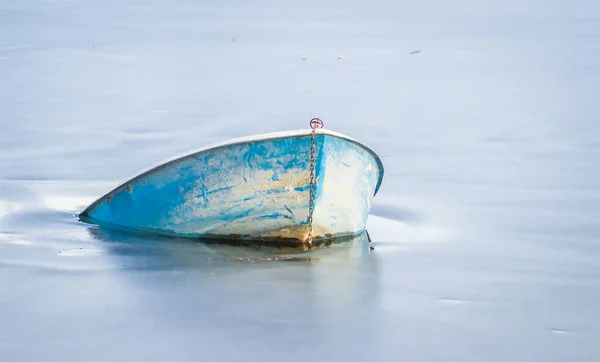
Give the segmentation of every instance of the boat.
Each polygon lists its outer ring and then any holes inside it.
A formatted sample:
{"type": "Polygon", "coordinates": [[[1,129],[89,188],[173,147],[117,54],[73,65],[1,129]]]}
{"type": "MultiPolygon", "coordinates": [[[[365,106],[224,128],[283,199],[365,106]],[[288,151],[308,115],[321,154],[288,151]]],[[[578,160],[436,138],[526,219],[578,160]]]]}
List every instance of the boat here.
{"type": "Polygon", "coordinates": [[[348,136],[322,128],[322,121],[316,118],[311,120],[311,128],[239,138],[189,152],[165,161],[130,178],[93,202],[78,215],[79,220],[101,226],[189,238],[264,242],[277,240],[311,246],[313,241],[358,235],[364,231],[373,198],[381,186],[384,170],[381,160],[371,148],[348,136]]]}

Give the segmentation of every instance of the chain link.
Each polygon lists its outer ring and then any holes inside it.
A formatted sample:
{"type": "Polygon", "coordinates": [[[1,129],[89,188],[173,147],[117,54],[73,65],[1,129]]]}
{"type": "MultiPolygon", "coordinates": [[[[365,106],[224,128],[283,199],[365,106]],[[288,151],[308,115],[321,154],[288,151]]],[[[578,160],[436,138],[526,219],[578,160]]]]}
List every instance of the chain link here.
{"type": "Polygon", "coordinates": [[[323,127],[323,123],[321,119],[317,118],[313,118],[310,122],[310,127],[312,128],[311,139],[310,164],[310,180],[309,203],[309,211],[307,220],[308,222],[308,246],[310,250],[312,248],[313,238],[313,222],[314,200],[315,169],[315,137],[317,129],[323,127]]]}

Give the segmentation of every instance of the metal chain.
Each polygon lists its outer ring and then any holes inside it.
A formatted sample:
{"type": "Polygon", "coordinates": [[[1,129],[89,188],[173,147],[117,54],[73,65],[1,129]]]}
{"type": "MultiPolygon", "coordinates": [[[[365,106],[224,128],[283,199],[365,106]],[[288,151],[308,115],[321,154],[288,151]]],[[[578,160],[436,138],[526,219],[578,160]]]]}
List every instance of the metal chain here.
{"type": "Polygon", "coordinates": [[[307,220],[308,222],[308,245],[309,249],[312,249],[313,235],[312,236],[313,228],[314,195],[315,171],[315,137],[317,129],[323,127],[323,123],[321,119],[317,118],[313,118],[310,122],[310,127],[312,128],[311,139],[310,164],[310,180],[309,203],[309,211],[307,220]]]}

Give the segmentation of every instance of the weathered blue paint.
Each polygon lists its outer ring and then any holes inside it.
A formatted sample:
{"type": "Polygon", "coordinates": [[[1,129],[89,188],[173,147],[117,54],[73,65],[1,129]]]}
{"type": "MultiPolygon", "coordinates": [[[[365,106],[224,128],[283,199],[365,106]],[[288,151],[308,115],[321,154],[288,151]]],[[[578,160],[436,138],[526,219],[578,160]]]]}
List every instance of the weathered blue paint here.
{"type": "MultiPolygon", "coordinates": [[[[237,140],[229,143],[193,152],[161,164],[130,179],[94,202],[79,215],[80,220],[87,222],[185,237],[260,239],[285,239],[306,240],[309,193],[310,132],[298,131],[237,140]]],[[[315,139],[316,168],[314,231],[316,239],[355,234],[364,230],[372,199],[381,184],[384,168],[375,153],[360,143],[340,134],[320,130],[315,139]]]]}

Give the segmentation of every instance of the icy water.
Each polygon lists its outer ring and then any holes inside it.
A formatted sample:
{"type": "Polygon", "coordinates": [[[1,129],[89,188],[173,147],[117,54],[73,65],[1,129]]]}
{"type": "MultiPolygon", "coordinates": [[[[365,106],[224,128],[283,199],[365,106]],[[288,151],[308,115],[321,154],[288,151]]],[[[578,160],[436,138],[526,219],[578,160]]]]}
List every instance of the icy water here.
{"type": "Polygon", "coordinates": [[[600,159],[598,88],[600,77],[600,7],[598,1],[468,1],[374,2],[204,1],[5,1],[0,1],[0,351],[1,361],[423,361],[600,361],[600,159]],[[228,138],[307,127],[309,118],[321,116],[326,127],[365,142],[380,154],[387,170],[383,184],[375,199],[368,226],[372,242],[363,237],[304,254],[270,249],[242,248],[118,233],[78,222],[73,214],[131,175],[171,156],[228,138]]]}

